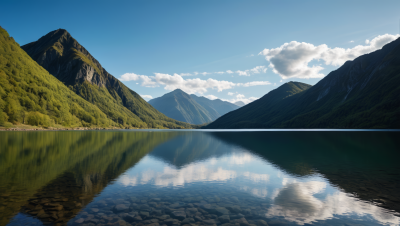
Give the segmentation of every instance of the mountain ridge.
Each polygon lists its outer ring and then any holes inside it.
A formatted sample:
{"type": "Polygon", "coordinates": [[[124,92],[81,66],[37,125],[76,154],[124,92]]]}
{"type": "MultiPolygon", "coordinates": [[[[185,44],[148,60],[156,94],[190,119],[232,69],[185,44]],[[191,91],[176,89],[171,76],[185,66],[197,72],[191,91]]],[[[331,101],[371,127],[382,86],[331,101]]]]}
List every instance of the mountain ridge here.
{"type": "Polygon", "coordinates": [[[58,29],[47,34],[36,41],[27,44],[21,47],[37,62],[76,93],[97,106],[111,119],[120,124],[133,127],[146,128],[190,128],[190,125],[167,117],[155,109],[136,93],[127,87],[119,80],[107,72],[95,58],[81,45],[64,29],[58,29]]]}
{"type": "Polygon", "coordinates": [[[87,127],[102,127],[119,126],[118,124],[108,119],[104,113],[96,106],[90,103],[74,93],[31,58],[7,32],[0,26],[0,126],[10,126],[9,123],[16,124],[26,124],[34,126],[52,127],[53,126],[78,127],[82,126],[87,127]]]}
{"type": "Polygon", "coordinates": [[[352,61],[348,61],[338,69],[331,72],[315,85],[304,91],[264,107],[263,111],[256,111],[259,100],[253,102],[242,108],[252,112],[251,118],[248,112],[240,115],[227,114],[204,128],[344,128],[400,128],[400,104],[398,98],[400,94],[400,59],[400,38],[386,45],[382,49],[358,57],[352,61]],[[231,125],[234,120],[235,125],[231,125]]]}
{"type": "Polygon", "coordinates": [[[221,116],[221,115],[238,108],[238,106],[232,104],[218,99],[216,100],[211,100],[207,98],[203,97],[199,97],[193,94],[189,95],[180,89],[177,89],[160,97],[150,100],[149,103],[154,106],[157,110],[174,119],[194,124],[202,124],[210,122],[221,116]]]}

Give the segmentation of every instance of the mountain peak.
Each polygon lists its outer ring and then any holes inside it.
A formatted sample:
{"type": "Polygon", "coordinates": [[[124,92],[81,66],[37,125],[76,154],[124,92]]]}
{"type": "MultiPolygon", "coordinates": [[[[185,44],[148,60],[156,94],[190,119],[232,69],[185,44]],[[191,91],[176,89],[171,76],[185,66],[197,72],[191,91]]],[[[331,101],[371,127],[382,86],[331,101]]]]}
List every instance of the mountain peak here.
{"type": "Polygon", "coordinates": [[[115,122],[123,125],[127,125],[135,127],[170,128],[180,128],[189,127],[189,125],[169,118],[159,112],[144,100],[135,92],[131,90],[116,78],[107,72],[95,58],[69,34],[67,30],[61,28],[50,32],[36,41],[23,46],[22,47],[31,57],[34,60],[51,74],[68,86],[77,94],[88,101],[93,103],[111,119],[115,122]],[[99,86],[103,89],[100,92],[99,86]]]}
{"type": "Polygon", "coordinates": [[[178,88],[179,89],[175,89],[175,90],[171,92],[174,93],[187,93],[182,90],[178,88]]]}
{"type": "Polygon", "coordinates": [[[104,76],[102,76],[108,73],[103,69],[98,61],[81,45],[73,38],[67,30],[61,28],[50,32],[34,42],[25,45],[21,47],[23,49],[36,61],[43,67],[47,69],[50,73],[67,85],[73,85],[87,81],[90,83],[100,87],[104,87],[106,82],[104,76]]]}

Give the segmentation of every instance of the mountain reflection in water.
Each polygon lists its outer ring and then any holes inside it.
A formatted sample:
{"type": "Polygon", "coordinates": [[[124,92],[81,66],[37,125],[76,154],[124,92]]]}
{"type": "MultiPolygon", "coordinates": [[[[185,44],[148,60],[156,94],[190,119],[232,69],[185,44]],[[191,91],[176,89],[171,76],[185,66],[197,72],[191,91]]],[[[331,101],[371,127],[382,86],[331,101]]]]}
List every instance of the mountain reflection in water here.
{"type": "Polygon", "coordinates": [[[400,212],[398,187],[400,170],[398,164],[400,146],[397,132],[318,132],[314,131],[300,132],[212,132],[190,131],[97,131],[67,132],[9,132],[0,134],[0,225],[17,225],[28,222],[38,223],[33,217],[47,224],[73,225],[88,224],[102,225],[111,224],[136,224],[183,225],[187,223],[204,224],[216,224],[231,223],[263,225],[266,221],[270,225],[326,224],[331,225],[356,224],[371,225],[382,224],[399,225],[399,218],[395,216],[400,212]],[[174,215],[180,211],[185,214],[185,218],[174,215]],[[118,205],[126,206],[122,211],[116,209],[118,205]]]}

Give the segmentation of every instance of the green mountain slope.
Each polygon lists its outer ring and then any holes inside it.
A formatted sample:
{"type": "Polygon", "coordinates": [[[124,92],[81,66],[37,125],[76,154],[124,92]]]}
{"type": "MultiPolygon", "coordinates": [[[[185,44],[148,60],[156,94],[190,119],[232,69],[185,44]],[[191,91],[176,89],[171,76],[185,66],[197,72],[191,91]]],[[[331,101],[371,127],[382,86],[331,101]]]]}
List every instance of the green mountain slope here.
{"type": "Polygon", "coordinates": [[[261,98],[238,109],[234,111],[228,113],[205,127],[208,128],[265,128],[264,121],[265,123],[265,114],[272,115],[272,118],[276,112],[276,108],[280,105],[281,101],[291,96],[299,93],[310,88],[310,85],[298,82],[288,82],[274,90],[265,95],[261,98]]]}
{"type": "Polygon", "coordinates": [[[59,29],[49,33],[41,38],[37,41],[21,46],[30,56],[42,66],[76,93],[85,99],[97,106],[113,121],[127,127],[136,127],[143,128],[147,127],[156,128],[189,128],[190,125],[172,119],[165,116],[154,108],[144,100],[135,92],[131,90],[104,69],[98,61],[65,30],[59,29]]]}
{"type": "Polygon", "coordinates": [[[212,121],[215,117],[216,119],[218,113],[216,111],[210,112],[208,111],[194,100],[191,96],[179,89],[178,89],[166,94],[161,97],[155,98],[149,101],[149,103],[158,110],[163,113],[167,116],[180,121],[187,122],[193,124],[201,124],[212,121]]]}
{"type": "Polygon", "coordinates": [[[57,124],[65,126],[97,126],[101,127],[116,126],[116,123],[108,119],[104,113],[95,106],[77,95],[39,65],[23,50],[19,46],[9,34],[4,29],[0,27],[0,126],[7,124],[9,122],[16,124],[20,123],[48,127],[57,124]]]}
{"type": "Polygon", "coordinates": [[[400,128],[400,38],[376,51],[359,57],[352,61],[348,61],[338,69],[330,73],[323,79],[315,85],[307,90],[277,102],[264,105],[262,99],[270,95],[268,94],[259,100],[245,106],[237,111],[232,112],[210,124],[206,128],[400,128]]]}
{"type": "Polygon", "coordinates": [[[202,124],[210,122],[216,119],[222,115],[239,107],[235,105],[228,102],[217,99],[218,100],[211,100],[204,97],[199,97],[195,95],[190,95],[186,93],[179,89],[177,89],[160,97],[150,100],[149,103],[158,110],[168,116],[177,120],[186,122],[194,124],[202,124]]]}

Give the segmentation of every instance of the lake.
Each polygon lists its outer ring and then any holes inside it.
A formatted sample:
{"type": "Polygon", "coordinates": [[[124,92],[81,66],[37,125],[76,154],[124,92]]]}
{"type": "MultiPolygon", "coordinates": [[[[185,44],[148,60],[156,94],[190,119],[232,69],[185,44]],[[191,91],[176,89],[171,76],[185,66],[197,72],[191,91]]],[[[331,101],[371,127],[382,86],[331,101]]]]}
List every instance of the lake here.
{"type": "Polygon", "coordinates": [[[187,130],[116,130],[112,131],[48,131],[26,132],[0,132],[0,225],[165,225],[169,226],[190,225],[271,225],[400,225],[400,131],[320,130],[245,130],[219,131],[187,130]]]}

